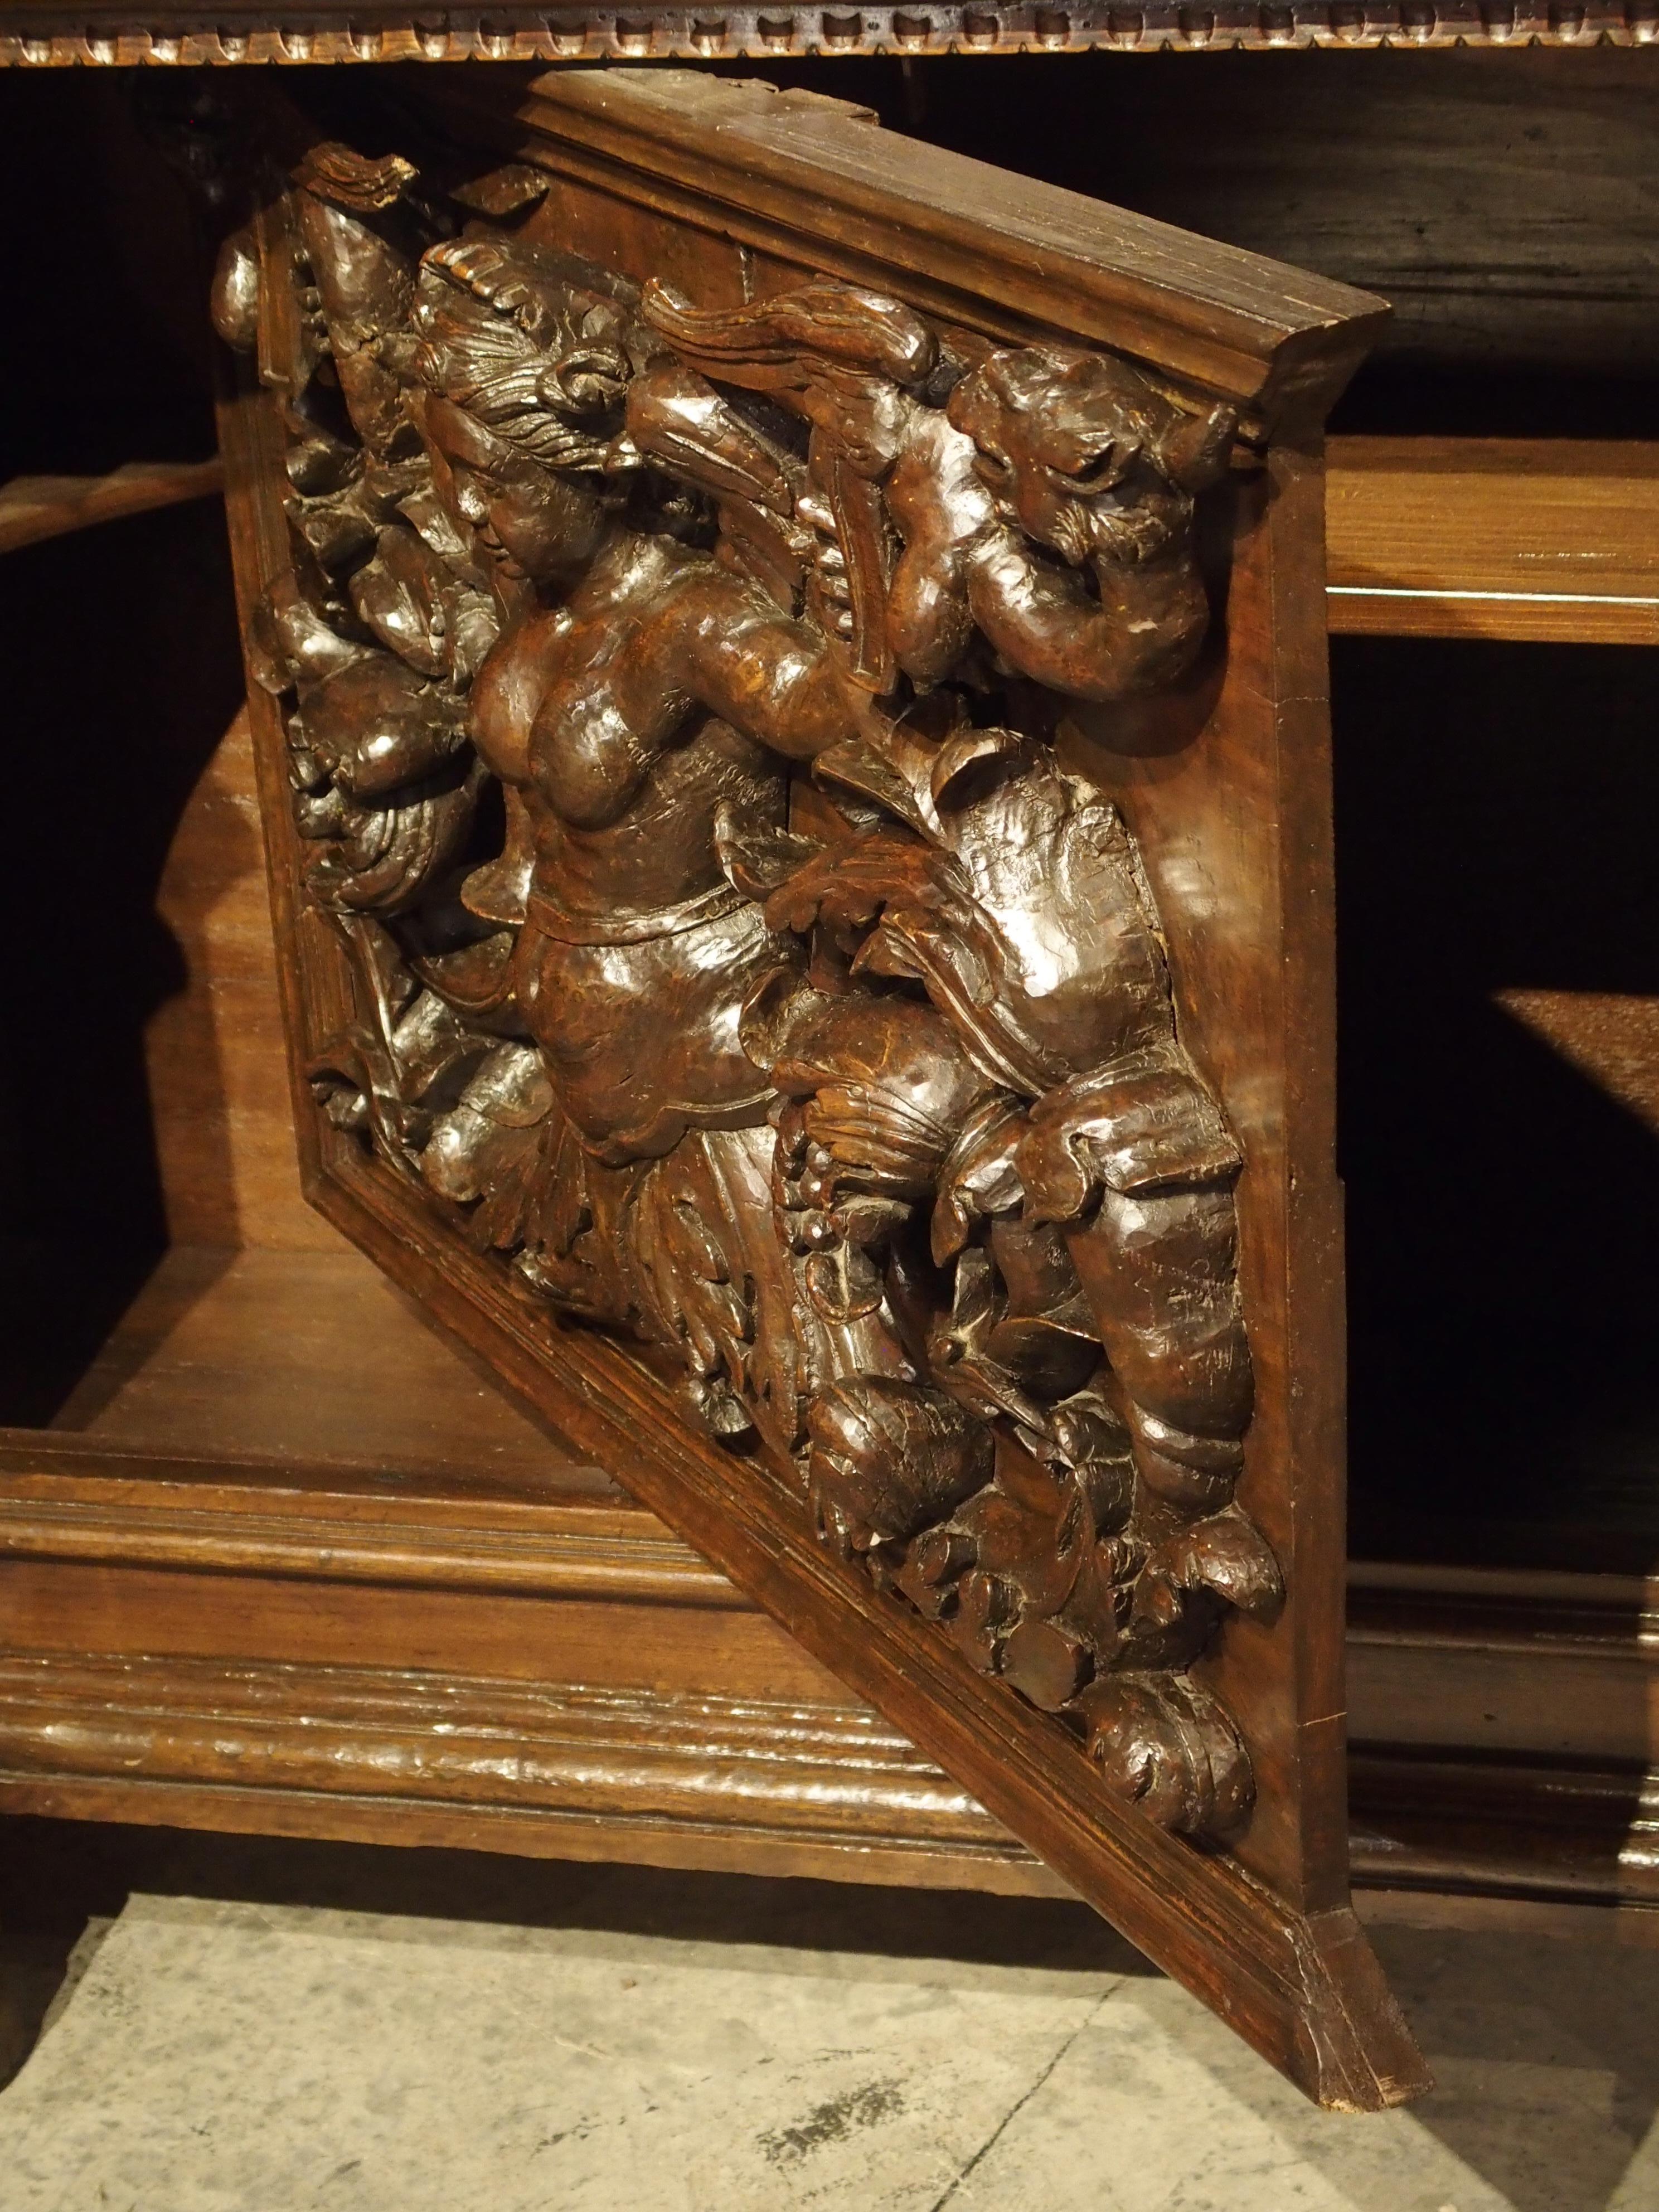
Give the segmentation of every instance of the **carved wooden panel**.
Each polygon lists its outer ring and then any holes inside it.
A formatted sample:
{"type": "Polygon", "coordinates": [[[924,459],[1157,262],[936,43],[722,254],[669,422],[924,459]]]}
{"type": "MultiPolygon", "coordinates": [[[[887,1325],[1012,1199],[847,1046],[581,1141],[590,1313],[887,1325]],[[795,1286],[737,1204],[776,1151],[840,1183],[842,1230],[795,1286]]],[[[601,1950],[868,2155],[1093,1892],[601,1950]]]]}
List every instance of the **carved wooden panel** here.
{"type": "Polygon", "coordinates": [[[308,1186],[321,1208],[1258,2047],[1327,2102],[1366,2107],[1409,2094],[1422,2070],[1347,1905],[1342,1725],[1340,1213],[1331,1155],[1332,1011],[1319,425],[1382,313],[1372,299],[890,137],[843,104],[684,74],[568,73],[544,79],[516,118],[484,82],[358,148],[315,136],[270,99],[260,205],[220,257],[215,320],[262,388],[227,411],[233,501],[308,1186]]]}

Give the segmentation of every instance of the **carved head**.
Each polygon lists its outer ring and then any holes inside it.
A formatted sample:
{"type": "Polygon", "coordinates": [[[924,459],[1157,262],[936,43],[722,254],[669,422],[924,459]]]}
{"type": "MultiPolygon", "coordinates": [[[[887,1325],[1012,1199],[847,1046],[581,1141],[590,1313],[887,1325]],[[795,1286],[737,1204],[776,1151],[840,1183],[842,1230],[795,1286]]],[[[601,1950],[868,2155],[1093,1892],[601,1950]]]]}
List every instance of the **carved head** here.
{"type": "Polygon", "coordinates": [[[419,341],[416,363],[428,395],[419,413],[441,497],[489,555],[537,580],[551,580],[580,570],[594,552],[608,512],[605,477],[638,465],[623,427],[623,403],[632,373],[625,308],[541,265],[531,247],[491,237],[467,237],[431,247],[420,263],[414,319],[419,341]]]}
{"type": "Polygon", "coordinates": [[[1221,407],[1201,417],[1188,414],[1157,392],[1131,366],[1109,355],[1055,346],[1037,345],[996,352],[957,386],[947,404],[949,420],[975,442],[976,470],[1007,521],[1076,567],[1096,558],[1129,562],[1155,557],[1182,537],[1190,521],[1192,496],[1222,474],[1236,423],[1231,410],[1221,407]]]}

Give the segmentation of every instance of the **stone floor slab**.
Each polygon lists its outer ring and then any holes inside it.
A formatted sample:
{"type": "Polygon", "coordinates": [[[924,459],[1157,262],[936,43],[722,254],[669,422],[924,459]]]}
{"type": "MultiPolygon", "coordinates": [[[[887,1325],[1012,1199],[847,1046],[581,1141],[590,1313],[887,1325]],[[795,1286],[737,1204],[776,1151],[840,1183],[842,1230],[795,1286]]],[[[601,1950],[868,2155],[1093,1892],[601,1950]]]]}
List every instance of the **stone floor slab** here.
{"type": "MultiPolygon", "coordinates": [[[[1437,2093],[1408,2112],[1361,2119],[1318,2113],[1183,1992],[1133,1960],[1079,1941],[1075,1965],[975,1959],[836,1947],[838,1912],[853,1929],[864,1900],[819,1903],[810,1942],[766,1884],[754,1885],[756,1932],[791,1942],[594,1926],[531,1926],[295,1905],[137,1894],[87,1948],[83,1972],[0,2105],[0,2202],[8,2212],[1659,2212],[1659,1954],[1546,1940],[1383,1929],[1379,1947],[1441,2079],[1437,2093]]],[[[675,1877],[653,1877],[666,1898],[652,1924],[672,1932],[675,1877]]]]}

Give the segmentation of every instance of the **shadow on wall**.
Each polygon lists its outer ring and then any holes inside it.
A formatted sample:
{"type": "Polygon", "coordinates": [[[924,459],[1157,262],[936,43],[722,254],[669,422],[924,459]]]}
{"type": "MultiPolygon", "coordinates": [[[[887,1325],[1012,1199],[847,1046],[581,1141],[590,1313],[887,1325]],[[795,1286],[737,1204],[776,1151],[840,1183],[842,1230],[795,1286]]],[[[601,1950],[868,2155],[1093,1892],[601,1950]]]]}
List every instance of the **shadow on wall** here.
{"type": "Polygon", "coordinates": [[[1659,1555],[1659,884],[1651,827],[1659,815],[1659,665],[1642,649],[1338,639],[1332,644],[1337,785],[1341,1164],[1348,1192],[1353,1550],[1361,1556],[1445,1556],[1446,1523],[1560,1526],[1560,1565],[1622,1531],[1627,1566],[1659,1555]]]}

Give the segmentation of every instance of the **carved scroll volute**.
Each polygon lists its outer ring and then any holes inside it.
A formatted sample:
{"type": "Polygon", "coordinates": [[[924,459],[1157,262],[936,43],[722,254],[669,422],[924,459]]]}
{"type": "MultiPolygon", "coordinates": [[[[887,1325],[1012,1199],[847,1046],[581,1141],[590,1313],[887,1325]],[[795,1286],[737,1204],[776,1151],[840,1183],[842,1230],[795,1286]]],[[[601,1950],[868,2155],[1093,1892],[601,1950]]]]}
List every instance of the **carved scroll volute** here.
{"type": "MultiPolygon", "coordinates": [[[[306,1067],[344,1179],[393,1176],[487,1304],[511,1289],[552,1367],[560,1310],[637,1346],[726,1456],[708,1490],[641,1486],[732,1571],[783,1559],[799,1632],[928,1740],[927,1674],[975,1686],[984,1734],[955,1748],[995,1809],[1041,1802],[1041,1844],[1076,1879],[1072,1831],[1115,1834],[1126,1925],[1156,1942],[1159,1884],[1211,1883],[1265,1962],[1309,1893],[1307,1777],[1285,1765],[1304,1661],[1285,1620],[1336,1601],[1300,1585],[1284,1305],[1268,1277],[1286,1247],[1285,1137],[1257,1127],[1292,1076],[1263,1005],[1226,1010],[1217,978],[1254,980],[1185,913],[1181,836],[1248,794],[1276,836],[1287,800],[1261,781],[1294,653],[1261,680],[1222,646],[1225,567],[1200,560],[1200,520],[1261,473],[1262,392],[1090,337],[1000,335],[932,315],[921,289],[807,268],[737,307],[702,304],[583,184],[584,90],[564,113],[556,209],[515,168],[445,193],[404,161],[314,149],[263,225],[258,269],[234,246],[221,270],[218,321],[282,396],[290,556],[251,613],[255,670],[279,708],[309,901],[332,928],[354,1012],[336,1033],[305,1040],[306,1067]],[[1261,1802],[1252,1701],[1235,1702],[1227,1655],[1243,1620],[1272,1730],[1273,1802],[1261,1802]],[[1256,1120],[1243,1133],[1217,1068],[1256,1120]]],[[[1331,2094],[1334,2060],[1292,2055],[1318,1970],[1260,1963],[1255,2038],[1331,2094]]],[[[1234,586],[1279,651],[1269,571],[1312,544],[1258,528],[1238,538],[1234,586]]],[[[659,91],[606,85],[601,138],[659,91]]],[[[758,94],[695,88],[738,128],[758,94]]],[[[1353,2049],[1340,2094],[1383,2096],[1353,2049]]],[[[668,124],[639,161],[674,166],[668,124]]],[[[1297,1138],[1328,1173],[1328,1131],[1297,1138]]],[[[1160,1954],[1198,1974],[1175,1935],[1160,1954]]]]}

